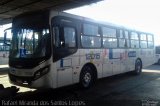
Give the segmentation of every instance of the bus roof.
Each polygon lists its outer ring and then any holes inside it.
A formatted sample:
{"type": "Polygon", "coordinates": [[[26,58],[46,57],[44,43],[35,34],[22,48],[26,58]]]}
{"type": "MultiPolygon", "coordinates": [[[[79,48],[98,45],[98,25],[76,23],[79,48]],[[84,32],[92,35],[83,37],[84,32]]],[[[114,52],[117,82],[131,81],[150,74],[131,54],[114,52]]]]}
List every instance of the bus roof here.
{"type": "Polygon", "coordinates": [[[141,33],[145,33],[153,35],[153,34],[143,31],[140,31],[132,28],[126,27],[122,25],[119,25],[104,21],[100,21],[85,17],[72,14],[64,12],[60,12],[52,10],[51,9],[51,13],[52,17],[57,16],[62,16],[71,18],[76,19],[83,21],[85,21],[95,23],[97,24],[106,26],[107,24],[107,26],[116,27],[119,29],[122,29],[131,31],[135,31],[141,33]]]}

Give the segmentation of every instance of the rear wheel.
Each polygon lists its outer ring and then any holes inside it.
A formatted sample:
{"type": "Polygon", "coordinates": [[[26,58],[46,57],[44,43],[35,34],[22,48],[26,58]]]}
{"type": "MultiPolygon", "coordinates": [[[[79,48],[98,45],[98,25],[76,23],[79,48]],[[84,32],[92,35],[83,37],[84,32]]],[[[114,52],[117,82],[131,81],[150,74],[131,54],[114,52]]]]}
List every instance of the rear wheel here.
{"type": "Polygon", "coordinates": [[[141,74],[142,70],[142,62],[138,59],[137,58],[135,65],[135,67],[134,74],[137,75],[141,74]]]}
{"type": "Polygon", "coordinates": [[[93,70],[90,66],[87,66],[83,67],[83,68],[80,75],[80,86],[83,88],[90,88],[93,84],[95,80],[93,70]]]}

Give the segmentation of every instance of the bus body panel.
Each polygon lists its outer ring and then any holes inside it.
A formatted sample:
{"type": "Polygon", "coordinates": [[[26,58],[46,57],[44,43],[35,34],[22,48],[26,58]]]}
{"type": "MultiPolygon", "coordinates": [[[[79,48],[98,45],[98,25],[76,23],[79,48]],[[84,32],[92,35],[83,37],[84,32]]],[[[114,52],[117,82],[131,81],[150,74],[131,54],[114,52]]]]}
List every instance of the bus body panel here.
{"type": "MultiPolygon", "coordinates": [[[[18,77],[33,77],[37,71],[38,70],[42,69],[47,66],[49,66],[49,72],[37,79],[32,81],[27,85],[28,84],[19,83],[15,81],[10,80],[11,83],[22,86],[33,88],[44,88],[42,87],[50,88],[48,87],[54,88],[61,87],[77,83],[80,81],[80,74],[82,70],[83,67],[87,64],[92,64],[96,69],[97,75],[97,79],[110,76],[135,70],[135,66],[137,58],[138,60],[139,58],[142,62],[143,67],[153,64],[154,58],[154,49],[148,49],[150,48],[142,49],[127,47],[121,47],[111,48],[103,47],[103,42],[101,39],[101,47],[99,48],[83,47],[82,45],[81,38],[83,35],[83,24],[87,23],[88,24],[92,24],[98,26],[98,31],[100,35],[97,37],[101,37],[103,40],[102,27],[112,27],[118,31],[120,29],[124,29],[119,26],[115,26],[111,24],[108,24],[104,25],[100,23],[97,23],[92,20],[83,17],[72,15],[65,13],[61,12],[57,12],[50,10],[49,22],[51,34],[51,43],[52,51],[51,56],[48,60],[41,63],[37,66],[31,69],[17,69],[13,67],[10,67],[10,74],[14,75],[18,77]],[[76,37],[76,47],[74,48],[67,48],[75,51],[67,55],[62,56],[62,57],[55,60],[60,54],[63,54],[70,51],[66,51],[65,52],[66,48],[56,48],[55,46],[57,41],[55,40],[56,38],[56,32],[53,28],[58,27],[60,31],[62,27],[72,27],[75,29],[76,37]],[[53,24],[54,19],[57,19],[56,25],[53,24]],[[56,56],[55,53],[57,51],[61,51],[61,53],[56,53],[56,56]],[[68,23],[71,22],[71,24],[68,23]],[[63,22],[60,21],[62,20],[63,22]],[[15,72],[12,71],[14,70],[15,72]]],[[[133,30],[125,29],[124,30],[132,31],[133,30]]],[[[115,38],[119,39],[118,37],[115,38]]]]}
{"type": "MultiPolygon", "coordinates": [[[[45,87],[43,88],[57,87],[52,85],[53,81],[52,83],[53,79],[54,77],[55,79],[55,74],[52,73],[55,72],[50,70],[54,69],[55,68],[49,67],[48,71],[49,69],[49,72],[46,74],[37,79],[36,80],[32,79],[36,72],[36,71],[41,69],[46,66],[47,66],[51,63],[51,59],[49,60],[42,63],[36,67],[32,69],[21,69],[10,67],[9,74],[9,76],[10,82],[16,85],[23,86],[23,87],[36,88],[41,88],[45,87]],[[53,69],[50,69],[51,68],[53,69]]],[[[52,64],[51,66],[53,66],[52,64]]]]}
{"type": "Polygon", "coordinates": [[[77,83],[77,79],[74,78],[76,77],[74,76],[78,77],[74,74],[78,74],[77,70],[74,69],[79,68],[79,63],[80,65],[79,60],[79,51],[78,51],[74,54],[61,59],[56,62],[57,74],[57,83],[58,83],[57,87],[59,87],[75,83],[76,81],[77,83]],[[76,80],[74,82],[73,79],[74,79],[76,80]]]}

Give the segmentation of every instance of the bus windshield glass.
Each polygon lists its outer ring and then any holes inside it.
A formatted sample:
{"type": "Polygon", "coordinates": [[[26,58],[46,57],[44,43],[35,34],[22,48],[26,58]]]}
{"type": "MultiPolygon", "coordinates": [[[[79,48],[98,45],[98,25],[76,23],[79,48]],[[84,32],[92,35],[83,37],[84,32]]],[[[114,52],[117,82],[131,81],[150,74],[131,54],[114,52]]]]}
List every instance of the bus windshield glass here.
{"type": "Polygon", "coordinates": [[[32,28],[17,28],[12,30],[13,34],[12,39],[10,51],[10,57],[13,58],[40,58],[44,57],[49,56],[51,51],[50,44],[50,36],[49,29],[44,28],[43,30],[43,28],[39,29],[41,28],[36,29],[32,28]]]}

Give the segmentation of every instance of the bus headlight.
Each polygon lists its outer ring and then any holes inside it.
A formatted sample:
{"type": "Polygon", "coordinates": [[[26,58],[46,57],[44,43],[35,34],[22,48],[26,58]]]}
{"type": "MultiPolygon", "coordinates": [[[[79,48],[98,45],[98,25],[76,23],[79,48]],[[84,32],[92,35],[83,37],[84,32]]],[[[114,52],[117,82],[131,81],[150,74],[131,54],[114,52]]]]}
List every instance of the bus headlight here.
{"type": "Polygon", "coordinates": [[[34,74],[34,78],[35,80],[39,78],[49,72],[49,66],[45,66],[47,67],[42,68],[39,70],[34,74]]]}

